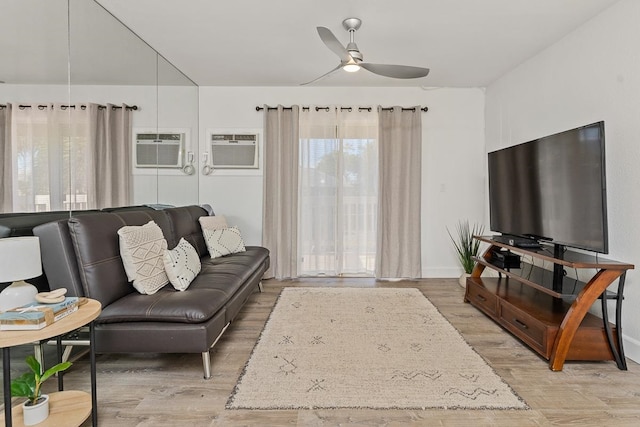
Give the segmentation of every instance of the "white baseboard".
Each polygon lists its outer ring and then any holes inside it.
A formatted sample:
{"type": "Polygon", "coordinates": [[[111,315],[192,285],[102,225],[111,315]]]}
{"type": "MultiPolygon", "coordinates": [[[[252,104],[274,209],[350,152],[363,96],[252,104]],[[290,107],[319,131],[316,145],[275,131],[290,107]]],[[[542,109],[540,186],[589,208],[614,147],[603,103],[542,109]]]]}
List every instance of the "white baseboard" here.
{"type": "Polygon", "coordinates": [[[462,271],[460,268],[440,267],[431,267],[427,268],[422,268],[422,278],[457,278],[461,275],[462,271]]]}
{"type": "Polygon", "coordinates": [[[624,350],[626,358],[633,360],[635,362],[640,363],[640,341],[630,337],[623,335],[623,340],[624,350]]]}
{"type": "MultiPolygon", "coordinates": [[[[423,268],[422,273],[422,278],[458,278],[462,273],[462,269],[453,267],[432,267],[428,268],[423,268]]],[[[483,276],[496,277],[498,276],[498,273],[491,269],[486,268],[483,273],[483,276]]]]}

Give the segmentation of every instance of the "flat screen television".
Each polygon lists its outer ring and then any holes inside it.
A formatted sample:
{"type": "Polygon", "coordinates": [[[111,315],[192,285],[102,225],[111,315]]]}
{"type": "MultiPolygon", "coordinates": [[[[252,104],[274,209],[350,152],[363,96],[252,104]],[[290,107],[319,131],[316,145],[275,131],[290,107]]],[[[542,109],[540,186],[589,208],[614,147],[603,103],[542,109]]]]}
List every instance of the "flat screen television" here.
{"type": "Polygon", "coordinates": [[[490,229],[503,234],[550,242],[557,247],[567,246],[602,253],[608,253],[608,240],[605,159],[605,136],[604,121],[591,124],[488,153],[488,168],[490,215],[490,229]]]}

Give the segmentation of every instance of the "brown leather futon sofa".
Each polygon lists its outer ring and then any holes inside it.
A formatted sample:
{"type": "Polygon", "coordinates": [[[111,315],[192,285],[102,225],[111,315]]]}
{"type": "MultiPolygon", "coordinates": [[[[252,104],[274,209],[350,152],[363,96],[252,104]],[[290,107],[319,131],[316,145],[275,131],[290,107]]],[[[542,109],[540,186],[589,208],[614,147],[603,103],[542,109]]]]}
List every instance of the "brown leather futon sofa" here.
{"type": "Polygon", "coordinates": [[[32,232],[40,238],[43,267],[50,289],[67,288],[69,296],[84,296],[98,300],[102,305],[102,312],[95,322],[95,348],[97,353],[202,353],[205,379],[211,377],[209,350],[236,316],[250,295],[260,288],[263,275],[269,265],[269,251],[264,247],[247,246],[245,251],[218,258],[210,258],[198,218],[209,214],[199,205],[155,210],[138,210],[90,213],[36,226],[32,232]],[[169,249],[174,248],[183,237],[197,250],[201,260],[201,271],[185,291],[176,291],[169,283],[153,295],[139,294],[128,280],[120,254],[118,229],[127,225],[143,225],[153,220],[162,230],[169,249]]]}

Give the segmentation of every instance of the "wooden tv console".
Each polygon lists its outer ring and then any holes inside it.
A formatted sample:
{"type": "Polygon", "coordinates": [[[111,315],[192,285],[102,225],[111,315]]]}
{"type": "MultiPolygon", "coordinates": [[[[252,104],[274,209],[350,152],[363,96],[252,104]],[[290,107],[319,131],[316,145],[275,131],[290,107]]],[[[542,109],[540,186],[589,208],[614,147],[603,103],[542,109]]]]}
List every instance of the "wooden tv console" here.
{"type": "Polygon", "coordinates": [[[476,258],[476,265],[466,284],[465,302],[469,302],[521,340],[547,360],[552,371],[561,371],[566,360],[614,360],[620,370],[627,370],[621,334],[621,312],[626,271],[634,268],[634,265],[605,259],[582,253],[567,251],[558,256],[554,254],[554,247],[543,244],[541,248],[520,248],[493,240],[491,236],[475,236],[473,238],[490,245],[481,257],[476,258]],[[514,253],[523,258],[520,268],[499,267],[494,251],[514,253]],[[562,274],[564,268],[575,269],[594,269],[595,275],[586,283],[562,274]],[[554,282],[554,272],[534,265],[534,259],[547,261],[554,264],[554,269],[563,276],[554,282]],[[602,300],[603,320],[587,311],[598,299],[602,300]],[[614,325],[604,319],[608,319],[608,303],[611,299],[616,304],[616,321],[614,325]],[[500,277],[480,277],[486,267],[498,272],[500,277]],[[606,289],[618,279],[618,286],[615,293],[606,289]]]}

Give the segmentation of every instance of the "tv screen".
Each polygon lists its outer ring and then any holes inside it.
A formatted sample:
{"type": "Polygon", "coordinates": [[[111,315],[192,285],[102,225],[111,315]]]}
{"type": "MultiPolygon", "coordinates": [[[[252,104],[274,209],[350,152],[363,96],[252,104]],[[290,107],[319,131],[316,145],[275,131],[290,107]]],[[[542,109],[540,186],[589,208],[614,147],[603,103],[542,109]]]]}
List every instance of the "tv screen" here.
{"type": "Polygon", "coordinates": [[[488,164],[490,219],[490,229],[509,235],[521,236],[548,241],[555,244],[608,254],[604,121],[592,124],[488,153],[488,164]]]}

